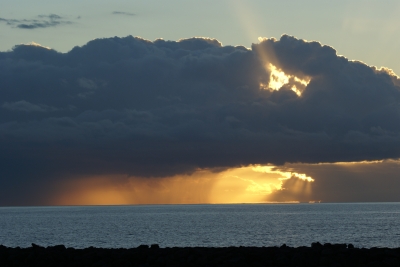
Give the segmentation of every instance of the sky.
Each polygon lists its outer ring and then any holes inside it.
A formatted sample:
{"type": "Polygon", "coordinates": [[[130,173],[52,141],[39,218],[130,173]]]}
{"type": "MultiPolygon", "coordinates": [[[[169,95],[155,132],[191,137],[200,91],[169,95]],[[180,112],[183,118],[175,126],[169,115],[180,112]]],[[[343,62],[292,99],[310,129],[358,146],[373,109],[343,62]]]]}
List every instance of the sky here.
{"type": "Polygon", "coordinates": [[[75,46],[81,46],[93,39],[118,36],[123,37],[130,35],[137,36],[150,40],[161,38],[168,40],[177,40],[196,36],[216,38],[225,45],[243,45],[247,47],[256,42],[258,37],[272,37],[279,38],[283,33],[307,40],[315,40],[334,47],[338,53],[354,60],[359,60],[378,67],[384,66],[393,69],[396,73],[400,73],[400,57],[397,52],[400,42],[400,3],[396,0],[374,1],[376,0],[324,1],[315,0],[293,1],[250,0],[249,1],[229,0],[212,1],[208,0],[173,0],[167,1],[145,0],[117,0],[113,1],[73,0],[67,2],[59,0],[38,0],[34,2],[25,0],[0,0],[1,7],[0,14],[0,51],[10,50],[14,45],[35,42],[62,52],[68,52],[75,46]],[[18,28],[20,24],[33,25],[34,21],[48,23],[43,25],[48,27],[26,28],[18,28]],[[53,14],[60,17],[52,19],[45,17],[53,14]]]}
{"type": "Polygon", "coordinates": [[[399,1],[342,1],[195,1],[74,1],[0,1],[0,178],[0,205],[97,205],[120,204],[270,203],[283,202],[354,202],[399,201],[400,127],[400,54],[400,36],[399,1]]]}

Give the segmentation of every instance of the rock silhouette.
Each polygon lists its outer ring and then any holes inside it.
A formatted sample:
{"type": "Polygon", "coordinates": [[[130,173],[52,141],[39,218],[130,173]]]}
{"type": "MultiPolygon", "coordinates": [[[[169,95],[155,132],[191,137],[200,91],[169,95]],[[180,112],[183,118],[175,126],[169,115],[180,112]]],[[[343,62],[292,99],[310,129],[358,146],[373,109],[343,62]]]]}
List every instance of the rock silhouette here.
{"type": "Polygon", "coordinates": [[[95,266],[99,267],[112,266],[139,266],[143,267],[158,266],[278,266],[360,266],[400,266],[400,248],[356,248],[351,244],[321,244],[317,242],[308,247],[291,247],[284,245],[277,247],[223,247],[219,248],[203,247],[186,247],[160,248],[158,244],[142,245],[136,248],[98,248],[92,247],[81,249],[67,248],[63,245],[44,247],[34,244],[27,248],[12,248],[0,245],[0,266],[95,266]]]}

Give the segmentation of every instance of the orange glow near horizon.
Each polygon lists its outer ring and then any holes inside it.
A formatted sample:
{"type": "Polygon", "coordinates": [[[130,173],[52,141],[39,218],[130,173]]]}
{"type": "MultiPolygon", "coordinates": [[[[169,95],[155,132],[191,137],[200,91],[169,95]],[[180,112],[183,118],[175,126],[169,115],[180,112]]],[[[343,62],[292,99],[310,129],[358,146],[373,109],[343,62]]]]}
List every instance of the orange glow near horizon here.
{"type": "Polygon", "coordinates": [[[190,174],[159,178],[148,178],[130,177],[126,175],[105,175],[85,177],[76,177],[58,184],[53,190],[53,194],[49,199],[49,205],[121,205],[144,204],[206,204],[261,203],[283,203],[314,202],[325,201],[321,191],[316,190],[322,186],[318,174],[331,171],[337,173],[343,171],[348,174],[353,174],[357,177],[368,169],[376,172],[389,167],[396,170],[400,164],[400,159],[394,160],[384,160],[349,162],[323,163],[288,163],[282,166],[262,165],[253,165],[228,169],[218,172],[206,169],[198,170],[190,174]],[[310,175],[315,176],[316,183],[310,175]]]}
{"type": "Polygon", "coordinates": [[[171,204],[230,203],[266,203],[266,196],[282,188],[283,181],[295,177],[307,182],[313,182],[312,178],[300,173],[279,171],[273,166],[266,166],[255,165],[251,166],[228,169],[221,172],[213,172],[209,170],[199,170],[190,175],[179,175],[171,177],[157,178],[145,178],[129,177],[125,175],[119,175],[82,177],[78,179],[74,179],[61,183],[52,198],[51,205],[119,205],[142,204],[171,204]]]}

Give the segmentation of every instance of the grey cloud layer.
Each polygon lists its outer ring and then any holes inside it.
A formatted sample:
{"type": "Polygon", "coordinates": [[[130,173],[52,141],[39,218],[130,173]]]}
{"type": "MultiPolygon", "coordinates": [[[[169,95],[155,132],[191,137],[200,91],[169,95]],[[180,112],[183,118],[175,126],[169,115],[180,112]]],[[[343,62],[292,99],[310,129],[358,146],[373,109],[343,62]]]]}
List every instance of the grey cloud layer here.
{"type": "Polygon", "coordinates": [[[1,107],[12,111],[16,111],[33,112],[44,112],[50,110],[55,110],[55,108],[51,108],[45,105],[36,105],[28,102],[24,100],[20,100],[22,101],[19,101],[12,103],[5,102],[1,107]]]}
{"type": "Polygon", "coordinates": [[[112,14],[117,15],[131,16],[135,16],[135,14],[133,13],[121,11],[115,11],[113,12],[112,13],[112,14]]]}
{"type": "Polygon", "coordinates": [[[267,39],[249,49],[242,47],[223,46],[215,39],[195,38],[177,41],[156,40],[152,42],[135,37],[98,39],[64,54],[41,47],[23,45],[17,46],[10,52],[0,53],[0,131],[1,187],[4,191],[22,183],[28,188],[49,182],[56,178],[90,174],[121,173],[143,176],[159,176],[191,172],[198,168],[215,168],[254,164],[296,162],[326,162],[400,158],[400,81],[388,71],[376,69],[338,56],[333,48],[314,42],[307,42],[288,36],[282,36],[281,40],[267,39]],[[260,85],[269,83],[269,73],[264,67],[270,62],[292,75],[312,78],[300,98],[286,86],[277,91],[263,90],[260,85]]]}
{"type": "Polygon", "coordinates": [[[0,22],[4,22],[8,25],[12,27],[14,27],[22,29],[32,29],[54,27],[61,25],[67,24],[71,24],[73,22],[71,21],[65,20],[64,18],[58,15],[54,14],[49,14],[51,15],[42,15],[36,16],[40,19],[10,19],[0,18],[0,22]]]}
{"type": "Polygon", "coordinates": [[[303,181],[295,177],[283,182],[283,190],[277,190],[272,194],[267,196],[268,201],[295,201],[307,202],[311,200],[315,201],[330,202],[396,202],[400,201],[400,196],[398,190],[400,186],[400,181],[398,173],[400,165],[399,161],[388,160],[378,163],[358,163],[346,165],[342,164],[290,164],[283,166],[277,168],[284,171],[304,173],[314,178],[315,181],[311,183],[303,181]]]}

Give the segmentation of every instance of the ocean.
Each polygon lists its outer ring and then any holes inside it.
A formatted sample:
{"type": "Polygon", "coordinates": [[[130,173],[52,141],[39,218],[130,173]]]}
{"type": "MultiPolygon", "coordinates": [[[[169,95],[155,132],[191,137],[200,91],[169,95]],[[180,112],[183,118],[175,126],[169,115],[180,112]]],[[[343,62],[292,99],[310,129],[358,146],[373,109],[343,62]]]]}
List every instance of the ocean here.
{"type": "Polygon", "coordinates": [[[341,204],[327,203],[318,204],[242,204],[220,205],[148,205],[126,206],[73,206],[51,207],[0,207],[0,244],[11,247],[29,247],[33,243],[43,246],[63,244],[68,247],[83,248],[90,246],[108,248],[130,248],[145,244],[158,244],[162,247],[182,247],[277,246],[284,244],[291,246],[310,246],[312,242],[329,243],[350,243],[358,247],[400,247],[400,203],[346,203],[341,204]]]}

